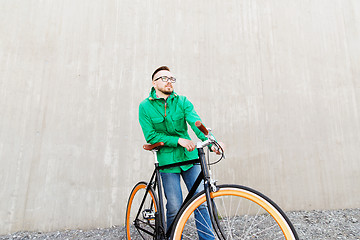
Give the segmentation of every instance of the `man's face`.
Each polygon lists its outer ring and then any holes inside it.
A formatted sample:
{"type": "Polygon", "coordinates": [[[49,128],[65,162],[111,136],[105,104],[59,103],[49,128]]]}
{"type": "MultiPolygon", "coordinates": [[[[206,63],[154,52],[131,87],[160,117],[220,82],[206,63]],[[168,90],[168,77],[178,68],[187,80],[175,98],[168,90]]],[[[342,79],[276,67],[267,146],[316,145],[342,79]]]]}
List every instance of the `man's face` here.
{"type": "Polygon", "coordinates": [[[160,70],[162,71],[157,72],[154,76],[153,82],[152,82],[155,89],[167,95],[170,95],[173,91],[173,83],[169,82],[170,81],[165,82],[160,78],[158,77],[162,77],[165,76],[169,78],[174,76],[169,71],[165,70],[160,70]],[[157,79],[159,80],[156,80],[157,79]],[[155,80],[157,81],[154,81],[155,80]]]}

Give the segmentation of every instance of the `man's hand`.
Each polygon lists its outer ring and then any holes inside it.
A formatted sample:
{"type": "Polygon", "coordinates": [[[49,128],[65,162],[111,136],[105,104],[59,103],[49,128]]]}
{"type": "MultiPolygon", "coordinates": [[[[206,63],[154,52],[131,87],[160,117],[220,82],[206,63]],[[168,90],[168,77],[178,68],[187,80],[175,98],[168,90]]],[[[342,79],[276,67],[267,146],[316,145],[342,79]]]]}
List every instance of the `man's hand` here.
{"type": "MultiPolygon", "coordinates": [[[[214,145],[212,145],[211,150],[217,154],[220,155],[221,154],[220,149],[219,149],[214,145]]],[[[218,143],[221,147],[223,150],[224,152],[225,150],[225,144],[222,142],[218,142],[218,143]]]]}
{"type": "Polygon", "coordinates": [[[178,143],[180,145],[185,148],[190,152],[194,150],[196,147],[194,143],[193,142],[193,141],[187,139],[181,138],[179,138],[178,143]]]}

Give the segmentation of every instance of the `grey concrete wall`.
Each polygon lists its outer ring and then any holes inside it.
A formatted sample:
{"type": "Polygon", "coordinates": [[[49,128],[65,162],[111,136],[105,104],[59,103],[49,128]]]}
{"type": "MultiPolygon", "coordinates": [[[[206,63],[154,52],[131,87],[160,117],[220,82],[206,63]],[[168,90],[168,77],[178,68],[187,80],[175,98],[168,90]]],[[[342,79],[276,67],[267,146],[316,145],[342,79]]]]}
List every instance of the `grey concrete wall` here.
{"type": "Polygon", "coordinates": [[[178,1],[155,0],[151,1],[10,1],[2,0],[0,4],[0,196],[0,234],[23,230],[47,231],[56,229],[104,227],[123,224],[127,198],[133,184],[149,177],[152,167],[152,155],[141,149],[144,140],[137,118],[139,102],[147,96],[151,85],[149,76],[158,65],[169,65],[178,79],[175,91],[188,96],[207,125],[213,128],[214,135],[227,144],[227,159],[216,166],[216,174],[220,182],[244,184],[260,190],[280,204],[286,210],[346,208],[360,207],[360,153],[360,0],[342,0],[290,1],[286,0],[178,1]]]}

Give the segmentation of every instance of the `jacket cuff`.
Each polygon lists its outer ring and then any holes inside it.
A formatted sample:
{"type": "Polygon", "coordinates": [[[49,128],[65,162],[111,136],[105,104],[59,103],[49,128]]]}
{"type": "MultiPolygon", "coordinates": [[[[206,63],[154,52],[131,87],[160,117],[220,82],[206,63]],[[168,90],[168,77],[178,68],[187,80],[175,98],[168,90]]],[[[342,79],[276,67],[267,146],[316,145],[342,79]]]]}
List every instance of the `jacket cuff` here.
{"type": "Polygon", "coordinates": [[[172,137],[169,141],[168,143],[169,147],[177,147],[178,143],[179,137],[172,137]]]}

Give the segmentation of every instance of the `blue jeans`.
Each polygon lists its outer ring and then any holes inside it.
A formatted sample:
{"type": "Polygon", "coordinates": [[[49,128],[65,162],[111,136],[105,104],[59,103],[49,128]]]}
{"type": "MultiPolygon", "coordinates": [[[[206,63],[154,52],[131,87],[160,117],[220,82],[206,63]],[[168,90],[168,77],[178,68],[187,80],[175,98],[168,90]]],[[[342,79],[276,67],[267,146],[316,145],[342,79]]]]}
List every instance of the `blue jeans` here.
{"type": "MultiPolygon", "coordinates": [[[[167,220],[167,230],[168,230],[183,202],[183,198],[180,183],[180,174],[183,179],[188,190],[190,191],[198,176],[201,171],[200,165],[195,165],[186,171],[182,171],[181,173],[160,173],[162,180],[165,196],[167,200],[166,208],[167,210],[166,216],[167,220]]],[[[195,211],[195,216],[198,233],[200,240],[211,240],[215,239],[212,230],[212,226],[209,214],[207,208],[206,204],[203,204],[197,208],[200,211],[195,211]]],[[[203,181],[197,189],[195,194],[203,190],[204,188],[203,181]]]]}

